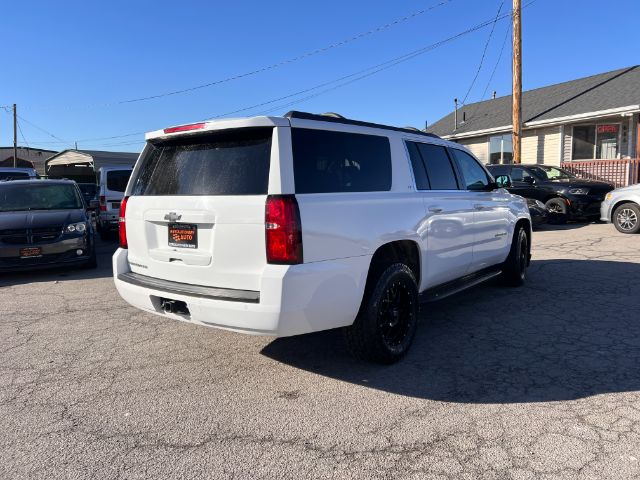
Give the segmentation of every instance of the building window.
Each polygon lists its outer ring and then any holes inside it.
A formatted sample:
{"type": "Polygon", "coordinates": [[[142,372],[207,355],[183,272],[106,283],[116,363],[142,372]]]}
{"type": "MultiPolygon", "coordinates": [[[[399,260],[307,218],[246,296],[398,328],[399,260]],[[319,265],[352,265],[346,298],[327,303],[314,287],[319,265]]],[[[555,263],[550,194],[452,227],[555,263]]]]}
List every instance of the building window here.
{"type": "Polygon", "coordinates": [[[572,160],[607,159],[614,159],[618,157],[620,124],[599,124],[597,125],[582,125],[573,127],[573,139],[572,160]]]}
{"type": "Polygon", "coordinates": [[[512,139],[512,134],[505,134],[490,137],[489,141],[490,155],[490,164],[508,164],[512,163],[513,154],[512,139]]]}

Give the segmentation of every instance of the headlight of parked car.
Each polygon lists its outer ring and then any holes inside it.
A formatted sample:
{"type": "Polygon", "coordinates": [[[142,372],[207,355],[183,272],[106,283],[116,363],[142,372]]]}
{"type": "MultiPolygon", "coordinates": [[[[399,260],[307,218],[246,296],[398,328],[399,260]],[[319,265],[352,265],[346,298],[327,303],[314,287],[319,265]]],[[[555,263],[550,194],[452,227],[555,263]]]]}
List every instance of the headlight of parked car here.
{"type": "Polygon", "coordinates": [[[612,193],[610,192],[611,193],[607,193],[605,197],[605,201],[606,199],[607,201],[612,199],[613,197],[612,193]]]}
{"type": "Polygon", "coordinates": [[[67,233],[82,233],[86,231],[87,226],[85,222],[80,222],[67,225],[65,229],[66,234],[67,233]]]}
{"type": "Polygon", "coordinates": [[[568,190],[570,194],[579,195],[585,195],[589,193],[589,189],[587,188],[573,188],[568,190]]]}

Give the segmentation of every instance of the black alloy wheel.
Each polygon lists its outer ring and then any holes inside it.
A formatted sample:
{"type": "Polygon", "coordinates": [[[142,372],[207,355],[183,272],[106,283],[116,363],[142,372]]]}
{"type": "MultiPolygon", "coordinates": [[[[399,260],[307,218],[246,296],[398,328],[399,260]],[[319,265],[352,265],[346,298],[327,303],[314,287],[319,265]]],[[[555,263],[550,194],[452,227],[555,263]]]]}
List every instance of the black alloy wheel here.
{"type": "Polygon", "coordinates": [[[524,227],[519,226],[514,233],[511,249],[508,257],[503,266],[503,270],[501,276],[503,283],[507,286],[517,287],[523,285],[526,280],[526,271],[529,264],[529,240],[524,227]]]}
{"type": "Polygon", "coordinates": [[[395,363],[407,353],[413,341],[417,326],[419,306],[418,301],[418,290],[414,274],[406,264],[397,263],[388,266],[378,275],[368,280],[360,310],[353,324],[343,330],[347,346],[354,357],[364,360],[384,364],[395,363]]]}

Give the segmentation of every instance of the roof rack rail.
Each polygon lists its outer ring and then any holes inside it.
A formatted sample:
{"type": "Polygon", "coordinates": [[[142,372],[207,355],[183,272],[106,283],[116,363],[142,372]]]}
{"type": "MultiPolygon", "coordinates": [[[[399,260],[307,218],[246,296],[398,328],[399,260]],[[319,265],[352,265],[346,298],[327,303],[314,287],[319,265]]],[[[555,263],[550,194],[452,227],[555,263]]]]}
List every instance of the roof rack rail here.
{"type": "Polygon", "coordinates": [[[341,119],[345,119],[345,117],[337,113],[333,112],[326,112],[320,115],[330,117],[341,119]]]}
{"type": "Polygon", "coordinates": [[[285,118],[296,119],[300,119],[338,123],[352,125],[396,131],[403,132],[415,135],[420,135],[435,138],[441,138],[437,135],[409,127],[404,128],[356,120],[353,120],[345,118],[336,114],[329,115],[325,114],[314,114],[306,112],[296,111],[289,111],[284,116],[285,118]]]}

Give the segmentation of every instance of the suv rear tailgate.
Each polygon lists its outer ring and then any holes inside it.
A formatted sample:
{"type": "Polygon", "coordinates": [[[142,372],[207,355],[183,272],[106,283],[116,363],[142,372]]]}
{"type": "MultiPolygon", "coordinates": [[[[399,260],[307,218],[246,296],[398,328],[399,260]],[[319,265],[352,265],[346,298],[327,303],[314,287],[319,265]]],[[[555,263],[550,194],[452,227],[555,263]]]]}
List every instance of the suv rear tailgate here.
{"type": "Polygon", "coordinates": [[[272,127],[214,131],[153,141],[147,145],[129,187],[126,217],[129,265],[133,272],[160,279],[196,285],[246,290],[259,290],[261,274],[266,264],[264,220],[271,157],[272,127]]]}

